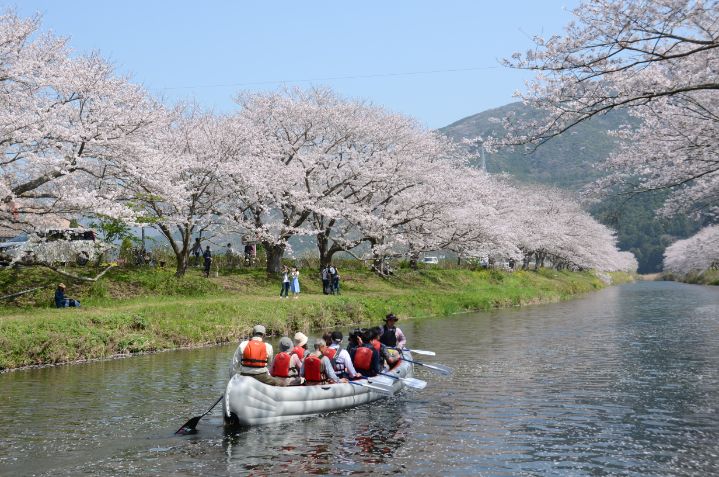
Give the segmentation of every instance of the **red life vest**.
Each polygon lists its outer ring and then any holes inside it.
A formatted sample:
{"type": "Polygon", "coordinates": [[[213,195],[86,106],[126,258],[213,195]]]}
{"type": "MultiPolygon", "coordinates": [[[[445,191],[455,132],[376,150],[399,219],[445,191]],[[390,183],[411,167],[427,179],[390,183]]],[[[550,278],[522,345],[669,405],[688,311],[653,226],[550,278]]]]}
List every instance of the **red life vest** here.
{"type": "Polygon", "coordinates": [[[250,340],[243,351],[241,363],[243,366],[261,368],[267,366],[268,359],[266,345],[263,341],[250,340]]]}
{"type": "Polygon", "coordinates": [[[302,360],[304,359],[305,348],[304,348],[301,346],[295,346],[292,350],[291,354],[297,354],[301,361],[302,360]]]}
{"type": "Polygon", "coordinates": [[[373,345],[374,349],[378,351],[379,353],[381,350],[381,343],[379,340],[375,339],[376,340],[372,340],[371,343],[373,345]]]}
{"type": "Polygon", "coordinates": [[[324,353],[324,355],[328,357],[331,360],[335,358],[337,351],[337,349],[333,348],[327,348],[324,353]]]}
{"type": "Polygon", "coordinates": [[[358,370],[365,371],[369,371],[371,367],[372,362],[373,352],[372,348],[361,346],[356,349],[353,360],[354,367],[358,370]]]}
{"type": "Polygon", "coordinates": [[[323,382],[321,359],[313,355],[309,355],[304,362],[304,376],[306,381],[314,383],[323,382]]]}
{"type": "Polygon", "coordinates": [[[289,377],[289,372],[291,360],[291,356],[286,352],[279,352],[274,359],[271,374],[276,377],[289,377]]]}

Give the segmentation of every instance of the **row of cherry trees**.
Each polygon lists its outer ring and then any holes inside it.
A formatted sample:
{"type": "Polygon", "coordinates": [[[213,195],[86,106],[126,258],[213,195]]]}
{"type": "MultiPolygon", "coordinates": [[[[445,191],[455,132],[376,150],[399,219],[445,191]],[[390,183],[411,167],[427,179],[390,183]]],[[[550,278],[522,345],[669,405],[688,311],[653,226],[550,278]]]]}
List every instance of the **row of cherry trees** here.
{"type": "Polygon", "coordinates": [[[677,241],[665,250],[664,259],[664,270],[677,275],[681,277],[693,273],[700,273],[711,269],[715,270],[719,269],[719,226],[715,225],[713,226],[705,227],[696,234],[688,239],[677,241]]]}
{"type": "Polygon", "coordinates": [[[9,12],[0,18],[0,142],[3,146],[0,180],[0,220],[29,228],[40,228],[56,217],[104,215],[155,226],[176,254],[178,276],[186,271],[192,236],[202,231],[239,235],[262,243],[268,255],[267,272],[276,272],[293,236],[315,236],[322,263],[329,263],[336,252],[347,251],[374,260],[377,270],[386,256],[418,257],[423,251],[447,249],[467,258],[493,256],[542,265],[605,270],[634,270],[637,264],[631,254],[618,252],[614,232],[596,222],[571,198],[556,191],[516,185],[507,178],[495,177],[467,166],[466,151],[440,135],[419,126],[414,120],[359,101],[341,99],[327,88],[237,95],[238,112],[214,115],[190,104],[167,107],[124,78],[118,78],[99,56],[71,57],[63,40],[38,34],[38,19],[21,19],[9,12]]]}

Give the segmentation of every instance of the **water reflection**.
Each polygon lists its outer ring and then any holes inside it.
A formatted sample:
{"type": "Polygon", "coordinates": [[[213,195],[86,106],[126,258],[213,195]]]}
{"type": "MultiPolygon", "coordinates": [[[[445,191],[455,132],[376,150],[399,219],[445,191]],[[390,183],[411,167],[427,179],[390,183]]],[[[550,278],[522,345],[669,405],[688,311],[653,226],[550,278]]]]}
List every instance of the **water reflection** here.
{"type": "Polygon", "coordinates": [[[228,361],[235,346],[168,353],[85,365],[23,371],[0,376],[0,412],[7,426],[0,436],[0,475],[183,475],[192,476],[332,474],[491,475],[709,475],[719,473],[719,394],[719,289],[666,283],[641,283],[608,289],[573,302],[401,323],[410,342],[418,348],[437,351],[436,361],[453,367],[456,373],[447,379],[417,368],[417,375],[430,383],[423,391],[408,391],[392,399],[318,417],[226,433],[218,412],[200,421],[199,434],[178,438],[171,433],[190,417],[204,412],[225,389],[228,361]]]}

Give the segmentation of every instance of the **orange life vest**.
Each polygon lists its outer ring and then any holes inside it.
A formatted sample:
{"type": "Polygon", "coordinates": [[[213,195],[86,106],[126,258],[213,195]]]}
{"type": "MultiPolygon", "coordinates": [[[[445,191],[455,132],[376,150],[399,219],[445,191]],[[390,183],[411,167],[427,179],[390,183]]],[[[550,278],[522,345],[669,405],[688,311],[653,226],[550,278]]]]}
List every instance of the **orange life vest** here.
{"type": "Polygon", "coordinates": [[[241,363],[243,366],[250,367],[261,368],[266,366],[268,361],[266,345],[263,341],[250,340],[243,351],[241,363]]]}
{"type": "Polygon", "coordinates": [[[379,353],[381,350],[381,343],[379,340],[375,339],[376,340],[372,340],[371,344],[373,345],[374,349],[378,351],[379,353]]]}
{"type": "Polygon", "coordinates": [[[354,367],[358,370],[365,371],[369,371],[371,367],[373,355],[373,349],[363,346],[361,346],[356,349],[353,360],[354,367]]]}
{"type": "Polygon", "coordinates": [[[292,350],[291,354],[297,354],[301,361],[302,360],[304,359],[305,350],[306,349],[301,346],[295,346],[292,350]]]}
{"type": "Polygon", "coordinates": [[[331,360],[335,358],[337,351],[337,349],[333,348],[327,348],[324,353],[324,355],[328,357],[331,360]]]}
{"type": "Polygon", "coordinates": [[[279,352],[274,359],[271,374],[276,377],[282,377],[284,378],[289,377],[289,373],[291,360],[291,356],[286,352],[279,352]]]}
{"type": "Polygon", "coordinates": [[[324,380],[322,373],[321,359],[313,355],[309,355],[304,362],[304,376],[306,381],[313,383],[323,382],[324,380]]]}

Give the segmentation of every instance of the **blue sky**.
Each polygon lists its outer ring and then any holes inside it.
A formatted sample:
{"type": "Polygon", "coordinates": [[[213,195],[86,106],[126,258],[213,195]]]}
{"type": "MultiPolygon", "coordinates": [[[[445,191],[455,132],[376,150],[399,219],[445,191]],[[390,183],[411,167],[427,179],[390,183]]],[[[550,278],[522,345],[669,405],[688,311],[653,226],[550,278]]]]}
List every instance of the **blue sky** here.
{"type": "Polygon", "coordinates": [[[339,1],[278,1],[246,2],[225,0],[183,1],[20,0],[12,2],[0,0],[1,9],[14,8],[22,17],[42,13],[44,29],[69,38],[75,52],[97,51],[114,63],[119,71],[169,101],[194,97],[200,104],[218,111],[229,111],[235,107],[232,97],[240,90],[272,90],[284,85],[323,85],[332,87],[345,97],[365,99],[394,111],[412,116],[428,127],[441,127],[465,117],[512,101],[512,93],[522,87],[529,74],[500,67],[497,60],[532,47],[531,35],[559,33],[570,18],[569,10],[578,3],[574,0],[507,1],[411,0],[345,2],[339,1]]]}

